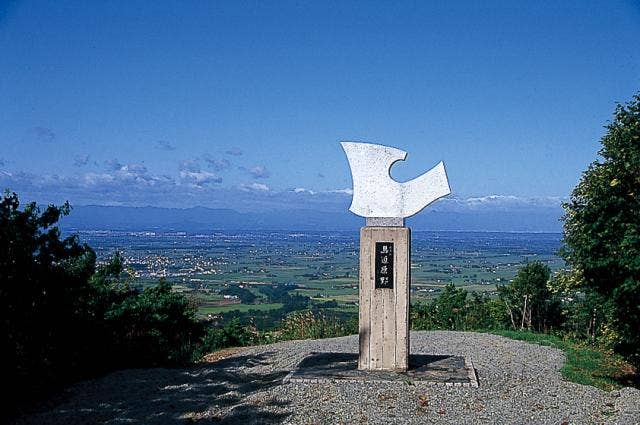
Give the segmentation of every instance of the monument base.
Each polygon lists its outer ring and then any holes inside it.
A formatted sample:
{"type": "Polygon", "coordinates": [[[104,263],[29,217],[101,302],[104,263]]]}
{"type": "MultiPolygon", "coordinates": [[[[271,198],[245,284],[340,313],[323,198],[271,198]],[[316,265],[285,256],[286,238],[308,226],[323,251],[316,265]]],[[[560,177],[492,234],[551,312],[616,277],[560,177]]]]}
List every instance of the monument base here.
{"type": "Polygon", "coordinates": [[[409,369],[404,372],[384,371],[368,371],[358,370],[357,366],[358,354],[354,353],[312,352],[303,359],[284,379],[284,383],[364,382],[403,383],[410,382],[415,385],[420,384],[478,388],[478,382],[477,375],[472,362],[468,359],[461,356],[415,354],[410,356],[409,369]]]}
{"type": "Polygon", "coordinates": [[[359,351],[358,370],[381,370],[404,371],[408,370],[409,350],[409,299],[410,277],[410,229],[403,227],[378,227],[368,226],[362,228],[360,234],[359,314],[359,351]]]}

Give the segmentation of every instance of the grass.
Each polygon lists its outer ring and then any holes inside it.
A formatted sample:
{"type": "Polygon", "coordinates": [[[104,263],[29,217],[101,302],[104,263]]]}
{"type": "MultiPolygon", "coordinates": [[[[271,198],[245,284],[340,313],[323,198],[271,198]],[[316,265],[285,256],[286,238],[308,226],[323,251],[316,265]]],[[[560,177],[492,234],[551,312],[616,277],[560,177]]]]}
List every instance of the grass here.
{"type": "Polygon", "coordinates": [[[579,342],[563,339],[553,335],[536,333],[524,331],[498,330],[493,330],[489,332],[506,337],[560,349],[565,353],[566,361],[561,370],[563,377],[568,381],[596,387],[606,391],[618,389],[624,386],[633,386],[638,387],[638,377],[633,367],[619,356],[611,351],[592,346],[579,342]]]}

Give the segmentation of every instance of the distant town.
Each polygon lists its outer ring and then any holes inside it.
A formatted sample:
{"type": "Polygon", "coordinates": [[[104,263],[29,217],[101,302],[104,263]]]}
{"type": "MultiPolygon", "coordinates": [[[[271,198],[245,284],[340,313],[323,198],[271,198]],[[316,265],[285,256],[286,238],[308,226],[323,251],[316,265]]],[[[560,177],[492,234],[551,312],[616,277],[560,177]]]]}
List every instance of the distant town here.
{"type": "MultiPolygon", "coordinates": [[[[81,241],[89,243],[96,251],[99,261],[106,262],[116,251],[121,252],[133,285],[148,286],[163,278],[168,280],[176,291],[187,293],[198,305],[199,315],[203,318],[220,318],[233,313],[264,312],[282,308],[283,300],[264,288],[278,288],[287,295],[302,297],[313,305],[319,305],[332,313],[353,315],[357,313],[358,275],[358,236],[356,232],[238,232],[210,233],[164,232],[121,232],[107,231],[76,231],[81,241]]],[[[495,296],[497,285],[510,282],[522,264],[532,260],[542,261],[555,271],[564,267],[564,261],[556,255],[562,236],[556,233],[433,232],[413,232],[413,244],[411,297],[413,303],[425,302],[437,295],[446,284],[452,283],[473,292],[484,292],[495,296]]]]}

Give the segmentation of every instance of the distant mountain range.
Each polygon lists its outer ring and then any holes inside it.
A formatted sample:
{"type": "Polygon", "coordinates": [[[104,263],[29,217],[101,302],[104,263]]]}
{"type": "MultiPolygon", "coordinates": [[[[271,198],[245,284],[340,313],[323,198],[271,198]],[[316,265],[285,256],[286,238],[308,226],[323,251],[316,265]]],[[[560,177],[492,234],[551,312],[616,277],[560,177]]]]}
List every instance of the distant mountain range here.
{"type": "MultiPolygon", "coordinates": [[[[61,219],[61,227],[66,230],[166,231],[203,232],[219,230],[299,230],[303,231],[316,230],[354,230],[364,225],[364,219],[349,212],[325,212],[309,209],[276,210],[259,213],[255,212],[240,212],[230,209],[218,209],[199,207],[180,209],[174,208],[104,206],[75,206],[69,216],[61,219]]],[[[407,221],[414,230],[533,232],[559,232],[562,228],[561,221],[562,209],[558,207],[551,207],[508,210],[489,210],[447,211],[428,209],[407,221]]]]}

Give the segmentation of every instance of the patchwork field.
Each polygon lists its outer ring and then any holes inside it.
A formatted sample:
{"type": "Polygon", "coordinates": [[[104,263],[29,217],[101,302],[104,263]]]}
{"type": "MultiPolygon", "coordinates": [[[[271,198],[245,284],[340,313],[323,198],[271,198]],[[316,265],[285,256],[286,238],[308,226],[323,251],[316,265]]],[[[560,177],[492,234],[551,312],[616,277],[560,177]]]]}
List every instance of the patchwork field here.
{"type": "MultiPolygon", "coordinates": [[[[309,297],[314,304],[325,306],[328,312],[357,313],[358,236],[356,232],[293,233],[283,232],[243,232],[235,234],[215,233],[208,235],[103,232],[99,233],[84,232],[80,238],[95,247],[100,260],[104,261],[117,250],[122,250],[134,284],[145,286],[155,283],[159,278],[168,279],[177,291],[187,293],[199,306],[199,314],[203,317],[228,313],[232,311],[245,312],[252,310],[263,312],[282,308],[283,304],[271,293],[273,288],[285,288],[287,294],[309,297]]],[[[412,232],[412,302],[423,302],[437,295],[446,284],[452,283],[467,290],[495,294],[496,286],[509,282],[524,263],[536,260],[546,263],[554,270],[561,269],[565,264],[556,254],[561,240],[561,234],[515,233],[412,232]]]]}

